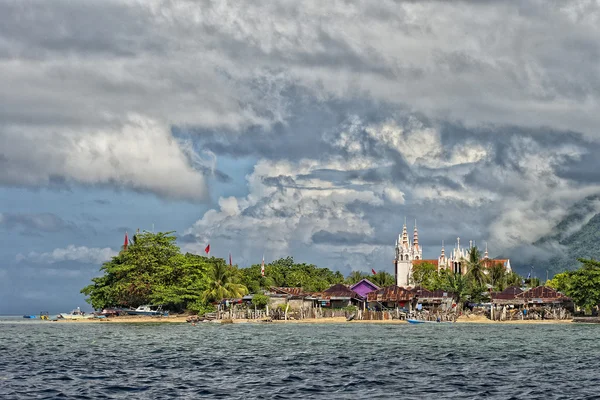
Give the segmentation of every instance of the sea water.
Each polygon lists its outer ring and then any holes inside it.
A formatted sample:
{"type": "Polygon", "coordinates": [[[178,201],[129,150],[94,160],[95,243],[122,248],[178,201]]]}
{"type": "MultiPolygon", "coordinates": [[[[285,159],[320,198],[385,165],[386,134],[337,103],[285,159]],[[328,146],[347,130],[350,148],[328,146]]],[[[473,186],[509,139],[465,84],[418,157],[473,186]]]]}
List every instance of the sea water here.
{"type": "Polygon", "coordinates": [[[135,399],[200,398],[245,399],[255,398],[274,399],[360,399],[364,398],[391,399],[453,398],[540,399],[597,398],[600,379],[600,325],[559,324],[555,325],[437,324],[418,325],[336,324],[154,324],[66,323],[40,321],[22,321],[0,318],[0,399],[50,399],[61,398],[84,399],[109,398],[135,399]]]}

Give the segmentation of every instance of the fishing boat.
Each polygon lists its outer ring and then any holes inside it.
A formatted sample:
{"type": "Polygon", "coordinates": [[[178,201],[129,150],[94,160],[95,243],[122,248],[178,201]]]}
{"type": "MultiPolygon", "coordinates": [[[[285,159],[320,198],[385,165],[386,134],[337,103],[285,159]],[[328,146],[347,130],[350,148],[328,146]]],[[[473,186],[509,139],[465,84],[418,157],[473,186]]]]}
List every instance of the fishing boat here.
{"type": "Polygon", "coordinates": [[[89,319],[94,318],[94,315],[86,315],[85,312],[81,311],[79,307],[76,307],[78,308],[74,310],[69,313],[61,313],[59,314],[59,318],[68,319],[68,320],[89,319]]]}
{"type": "Polygon", "coordinates": [[[142,305],[133,310],[126,310],[125,312],[130,315],[136,315],[153,316],[164,315],[164,316],[168,315],[168,313],[163,311],[160,306],[156,309],[152,309],[152,306],[148,305],[142,305]]]}
{"type": "Polygon", "coordinates": [[[450,321],[431,321],[412,319],[407,319],[407,322],[411,324],[429,324],[429,323],[433,324],[448,323],[453,323],[450,321]]]}
{"type": "Polygon", "coordinates": [[[35,319],[38,317],[35,315],[23,315],[23,318],[28,319],[35,319]]]}

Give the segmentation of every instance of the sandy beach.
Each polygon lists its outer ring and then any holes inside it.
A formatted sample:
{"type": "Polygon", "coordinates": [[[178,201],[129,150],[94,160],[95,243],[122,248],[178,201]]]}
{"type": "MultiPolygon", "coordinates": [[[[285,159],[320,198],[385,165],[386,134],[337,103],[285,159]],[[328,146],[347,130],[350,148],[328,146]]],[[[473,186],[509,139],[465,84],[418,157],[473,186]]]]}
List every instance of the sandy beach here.
{"type": "MultiPolygon", "coordinates": [[[[58,320],[59,323],[158,323],[186,323],[187,315],[176,315],[165,317],[141,316],[123,316],[99,319],[58,320]]],[[[337,324],[341,323],[358,324],[407,324],[408,322],[404,320],[357,320],[348,322],[345,317],[335,317],[333,318],[314,318],[299,320],[274,320],[270,323],[277,324],[337,324]]],[[[572,320],[527,320],[505,321],[492,321],[485,317],[473,315],[469,316],[463,315],[457,319],[456,323],[489,324],[565,324],[572,323],[572,320]]],[[[225,320],[229,323],[259,323],[261,324],[266,322],[259,320],[250,320],[243,319],[239,320],[225,320]]]]}

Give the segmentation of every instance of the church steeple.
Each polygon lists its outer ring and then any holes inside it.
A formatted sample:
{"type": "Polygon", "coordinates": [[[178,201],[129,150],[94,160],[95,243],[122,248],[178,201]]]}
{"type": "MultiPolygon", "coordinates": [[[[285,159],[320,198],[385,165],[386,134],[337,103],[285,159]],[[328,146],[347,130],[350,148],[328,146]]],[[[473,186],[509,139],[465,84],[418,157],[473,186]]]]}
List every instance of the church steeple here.
{"type": "Polygon", "coordinates": [[[415,219],[415,223],[413,235],[413,244],[414,248],[418,251],[419,244],[418,241],[418,233],[416,221],[415,219]]]}
{"type": "Polygon", "coordinates": [[[406,223],[406,219],[405,217],[405,222],[403,226],[402,235],[402,243],[401,243],[403,248],[407,248],[409,247],[409,243],[407,229],[406,223]]]}
{"type": "Polygon", "coordinates": [[[485,259],[489,258],[488,254],[488,250],[487,243],[486,241],[485,250],[484,257],[485,259]]]}

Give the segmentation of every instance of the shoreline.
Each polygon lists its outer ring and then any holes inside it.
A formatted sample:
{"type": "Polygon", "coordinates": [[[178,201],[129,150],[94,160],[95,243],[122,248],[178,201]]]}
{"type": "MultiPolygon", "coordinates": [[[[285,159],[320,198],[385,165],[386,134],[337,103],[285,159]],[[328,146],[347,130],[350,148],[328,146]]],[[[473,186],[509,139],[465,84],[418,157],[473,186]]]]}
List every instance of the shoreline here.
{"type": "MultiPolygon", "coordinates": [[[[208,323],[215,324],[224,324],[232,323],[237,324],[338,324],[342,323],[351,324],[408,324],[407,320],[360,320],[346,321],[346,317],[335,317],[331,318],[314,318],[299,320],[275,320],[268,322],[261,320],[249,320],[245,319],[231,320],[220,320],[217,322],[197,322],[196,325],[208,323]]],[[[177,316],[160,317],[142,316],[123,316],[99,319],[56,320],[48,322],[69,323],[95,323],[114,324],[149,323],[187,323],[188,315],[179,315],[177,316]]],[[[460,316],[455,323],[462,324],[540,324],[544,325],[553,324],[568,324],[573,323],[573,320],[524,320],[502,321],[493,321],[481,316],[472,316],[472,317],[460,316]]]]}

